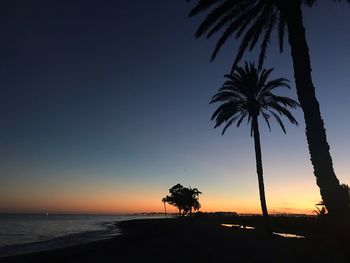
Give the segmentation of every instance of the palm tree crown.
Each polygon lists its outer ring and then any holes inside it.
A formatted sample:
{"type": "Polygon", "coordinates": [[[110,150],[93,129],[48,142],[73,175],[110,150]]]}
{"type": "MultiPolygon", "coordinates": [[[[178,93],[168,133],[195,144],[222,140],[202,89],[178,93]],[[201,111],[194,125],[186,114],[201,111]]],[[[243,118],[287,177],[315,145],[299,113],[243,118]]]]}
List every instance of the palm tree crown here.
{"type": "Polygon", "coordinates": [[[283,87],[290,88],[288,79],[280,78],[268,81],[269,76],[273,69],[268,69],[258,70],[253,63],[246,63],[244,67],[236,67],[234,74],[226,75],[227,80],[217,94],[213,96],[211,103],[222,102],[212,116],[212,120],[216,120],[215,129],[225,123],[222,133],[223,135],[227,128],[236,122],[238,128],[246,117],[249,123],[255,117],[257,117],[261,114],[271,131],[269,118],[273,116],[282,129],[285,134],[286,130],[280,116],[285,116],[292,124],[299,125],[296,120],[286,107],[295,108],[300,105],[295,100],[285,97],[275,95],[271,92],[276,88],[283,87]]]}
{"type": "MultiPolygon", "coordinates": [[[[297,2],[311,6],[318,2],[315,0],[293,0],[293,1],[279,0],[199,0],[197,4],[190,12],[189,16],[193,16],[205,11],[210,10],[206,18],[199,27],[195,35],[197,38],[206,34],[207,38],[222,30],[221,36],[218,40],[211,58],[213,60],[226,41],[233,35],[236,39],[242,37],[242,39],[238,52],[233,64],[232,71],[237,64],[241,59],[247,49],[252,50],[261,38],[261,44],[259,60],[259,68],[261,68],[265,57],[265,55],[273,30],[277,27],[280,52],[283,52],[284,38],[287,26],[287,22],[286,15],[289,8],[290,2],[297,2]]],[[[343,0],[333,0],[339,2],[343,0]]],[[[345,1],[350,2],[350,0],[345,1]]]]}

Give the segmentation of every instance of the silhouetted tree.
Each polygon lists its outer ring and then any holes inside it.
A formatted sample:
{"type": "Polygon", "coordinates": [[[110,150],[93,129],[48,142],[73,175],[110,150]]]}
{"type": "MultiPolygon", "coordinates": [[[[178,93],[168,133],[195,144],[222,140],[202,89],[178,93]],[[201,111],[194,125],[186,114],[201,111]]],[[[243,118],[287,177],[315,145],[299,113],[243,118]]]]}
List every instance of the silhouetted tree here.
{"type": "Polygon", "coordinates": [[[251,135],[254,139],[256,161],[261,207],[267,231],[271,235],[271,230],[268,217],[263,178],[263,171],[259,131],[258,116],[263,117],[270,130],[270,119],[271,115],[275,119],[282,129],[285,134],[286,130],[280,116],[285,116],[293,124],[298,125],[296,120],[287,108],[296,108],[299,104],[295,101],[289,98],[276,95],[272,93],[275,89],[282,87],[290,88],[288,79],[282,78],[275,79],[268,81],[269,76],[273,69],[267,69],[258,70],[253,63],[249,64],[246,62],[244,67],[236,67],[234,73],[225,76],[227,80],[217,94],[213,96],[211,103],[221,102],[221,104],[217,109],[212,116],[212,120],[216,121],[215,128],[224,124],[222,135],[235,121],[238,128],[246,117],[251,125],[251,135]]]}
{"type": "Polygon", "coordinates": [[[169,191],[170,195],[168,195],[161,200],[163,201],[178,208],[179,214],[180,217],[182,215],[183,203],[183,199],[181,195],[181,191],[183,190],[183,186],[181,184],[177,184],[170,188],[169,191]]]}
{"type": "MultiPolygon", "coordinates": [[[[296,87],[299,101],[303,110],[306,127],[306,134],[310,156],[318,186],[322,197],[329,212],[336,214],[349,213],[349,209],[338,179],[335,174],[327,140],[323,120],[321,116],[319,104],[315,94],[315,90],[312,79],[309,51],[303,22],[302,5],[312,6],[318,1],[314,0],[197,0],[197,4],[188,15],[193,16],[203,12],[210,11],[197,30],[196,37],[200,37],[205,34],[208,38],[222,30],[223,32],[217,43],[212,56],[212,61],[225,42],[233,35],[236,39],[242,38],[240,46],[232,67],[231,74],[247,49],[252,50],[261,38],[259,65],[261,69],[273,30],[277,27],[280,51],[283,52],[284,37],[287,31],[293,64],[296,87]]],[[[342,0],[334,0],[339,2],[342,0]]]]}
{"type": "Polygon", "coordinates": [[[167,199],[165,196],[162,200],[163,204],[164,204],[164,209],[166,219],[167,217],[167,212],[166,205],[167,199]]]}
{"type": "Polygon", "coordinates": [[[200,206],[199,199],[199,194],[203,194],[196,188],[190,188],[184,187],[180,184],[176,184],[176,185],[169,189],[169,191],[170,195],[168,195],[162,199],[162,202],[171,204],[172,205],[178,208],[179,212],[179,216],[183,216],[190,212],[191,217],[192,215],[192,209],[195,210],[199,210],[200,206]]]}
{"type": "Polygon", "coordinates": [[[201,207],[199,201],[199,194],[203,194],[196,188],[192,188],[191,187],[187,188],[183,188],[182,193],[186,201],[185,202],[184,210],[185,214],[189,212],[189,213],[192,218],[192,208],[194,211],[198,211],[200,208],[201,207]]]}

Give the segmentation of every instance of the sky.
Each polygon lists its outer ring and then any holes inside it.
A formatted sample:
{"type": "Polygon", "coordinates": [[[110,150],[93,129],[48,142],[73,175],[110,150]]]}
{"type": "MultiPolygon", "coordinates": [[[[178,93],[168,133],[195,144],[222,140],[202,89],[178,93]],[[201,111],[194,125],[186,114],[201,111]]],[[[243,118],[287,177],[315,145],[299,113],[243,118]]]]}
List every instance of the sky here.
{"type": "MultiPolygon", "coordinates": [[[[203,211],[234,211],[242,213],[260,213],[260,207],[253,141],[246,125],[228,130],[223,137],[220,129],[214,129],[210,118],[217,105],[209,105],[210,98],[224,82],[223,76],[229,71],[238,43],[233,39],[227,43],[213,63],[209,60],[216,40],[194,39],[194,33],[203,17],[188,18],[188,13],[195,2],[154,0],[113,1],[109,0],[36,0],[32,1],[12,0],[4,3],[0,11],[0,73],[0,212],[110,213],[161,212],[163,208],[161,200],[176,183],[198,188],[203,194],[200,198],[203,211]]],[[[349,5],[320,0],[316,8],[304,8],[304,19],[309,46],[315,86],[326,128],[336,173],[341,183],[350,183],[350,139],[349,132],[350,64],[349,5]]],[[[261,134],[265,187],[268,208],[271,213],[311,213],[321,198],[314,177],[306,142],[302,111],[296,110],[295,115],[301,125],[294,127],[286,122],[287,136],[273,123],[271,132],[261,124],[261,134]]],[[[287,44],[283,55],[278,52],[276,41],[271,41],[264,67],[274,67],[272,78],[285,77],[291,80],[292,89],[280,93],[296,99],[290,52],[287,44]]],[[[244,58],[253,61],[257,54],[253,52],[244,58]]]]}

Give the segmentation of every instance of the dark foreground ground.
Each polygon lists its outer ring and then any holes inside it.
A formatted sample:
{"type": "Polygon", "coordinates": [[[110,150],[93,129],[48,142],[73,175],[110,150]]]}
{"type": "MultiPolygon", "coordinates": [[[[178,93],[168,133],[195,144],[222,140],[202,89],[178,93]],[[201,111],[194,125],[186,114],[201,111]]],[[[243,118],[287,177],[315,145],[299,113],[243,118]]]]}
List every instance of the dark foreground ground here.
{"type": "MultiPolygon", "coordinates": [[[[221,226],[220,223],[236,223],[221,219],[152,219],[148,220],[137,220],[118,223],[124,234],[112,239],[61,249],[6,258],[0,258],[0,262],[31,262],[35,263],[48,262],[151,262],[284,262],[350,262],[346,255],[350,250],[347,245],[347,241],[328,234],[325,237],[323,233],[317,234],[317,229],[313,229],[312,234],[305,232],[309,237],[305,239],[284,238],[275,236],[271,239],[266,238],[259,230],[246,230],[221,226]]],[[[283,224],[277,224],[278,227],[283,229],[283,224]]],[[[255,224],[253,220],[249,223],[255,224]]]]}

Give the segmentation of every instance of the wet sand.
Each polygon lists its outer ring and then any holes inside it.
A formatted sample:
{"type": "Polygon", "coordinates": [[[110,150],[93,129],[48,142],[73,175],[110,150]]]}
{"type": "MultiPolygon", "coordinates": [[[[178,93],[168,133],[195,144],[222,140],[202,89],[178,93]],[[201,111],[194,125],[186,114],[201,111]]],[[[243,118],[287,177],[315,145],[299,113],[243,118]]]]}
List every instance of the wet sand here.
{"type": "Polygon", "coordinates": [[[0,258],[0,262],[82,262],[346,262],[344,253],[339,249],[336,241],[329,239],[319,239],[309,238],[303,239],[285,238],[276,236],[271,239],[265,237],[263,233],[258,230],[247,230],[235,228],[224,227],[216,220],[187,219],[183,220],[173,219],[148,219],[119,222],[118,226],[122,229],[123,235],[106,240],[54,250],[5,258],[0,258]]]}

